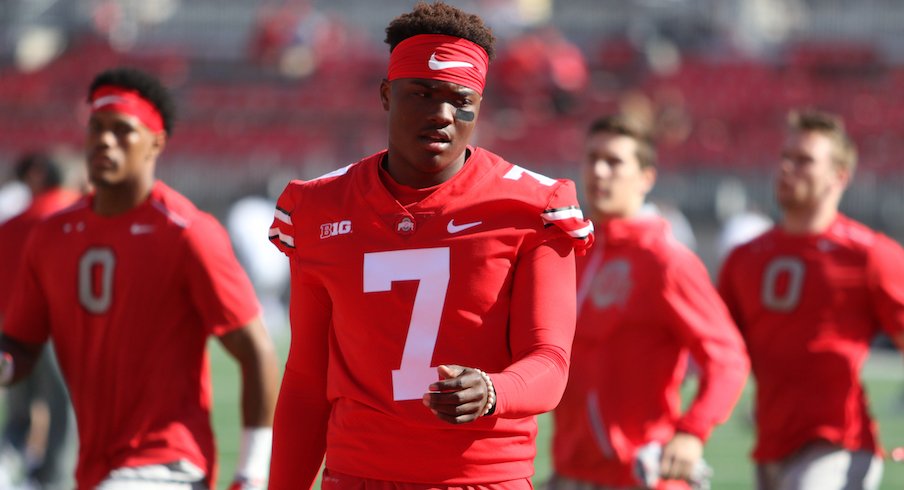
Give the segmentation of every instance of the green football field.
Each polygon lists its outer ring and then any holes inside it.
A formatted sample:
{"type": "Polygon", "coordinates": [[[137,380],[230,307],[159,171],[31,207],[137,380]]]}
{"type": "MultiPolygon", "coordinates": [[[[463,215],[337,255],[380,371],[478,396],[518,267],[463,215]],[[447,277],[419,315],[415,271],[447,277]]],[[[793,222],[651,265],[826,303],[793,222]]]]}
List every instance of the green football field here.
{"type": "MultiPolygon", "coordinates": [[[[753,431],[749,421],[752,386],[750,382],[730,421],[715,430],[705,450],[705,457],[715,471],[712,488],[716,490],[744,490],[753,488],[752,471],[747,455],[752,443],[753,431]]],[[[873,355],[863,371],[873,412],[880,422],[881,439],[887,448],[904,446],[904,369],[899,353],[882,352],[873,355]]],[[[240,427],[238,401],[238,367],[227,358],[217,343],[211,342],[212,369],[214,376],[214,420],[221,460],[221,477],[218,488],[225,489],[228,485],[238,450],[237,444],[240,427]]],[[[540,417],[535,485],[545,481],[550,472],[549,443],[552,425],[548,414],[540,417]]],[[[881,490],[904,489],[904,463],[895,463],[887,459],[881,490]]],[[[288,341],[278,340],[283,359],[288,341]]],[[[685,392],[693,392],[693,387],[689,386],[685,392]]]]}

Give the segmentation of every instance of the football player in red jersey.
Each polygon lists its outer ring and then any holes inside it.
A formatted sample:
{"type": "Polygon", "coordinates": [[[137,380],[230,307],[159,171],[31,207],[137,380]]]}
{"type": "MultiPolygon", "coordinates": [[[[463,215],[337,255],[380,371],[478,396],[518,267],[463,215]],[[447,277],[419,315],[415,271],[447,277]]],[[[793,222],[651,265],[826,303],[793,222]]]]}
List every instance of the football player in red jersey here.
{"type": "Polygon", "coordinates": [[[209,334],[217,336],[227,351],[240,363],[242,375],[243,444],[234,488],[264,488],[278,375],[274,348],[259,318],[259,308],[249,281],[237,262],[224,229],[212,216],[197,209],[193,204],[154,177],[155,164],[172,131],[173,101],[165,88],[151,75],[132,69],[112,69],[96,76],[89,89],[90,116],[86,141],[88,176],[96,191],[73,206],[41,222],[31,233],[0,338],[0,382],[7,385],[28,375],[43,344],[52,337],[76,413],[80,443],[76,478],[79,489],[123,490],[149,488],[189,490],[213,488],[216,472],[214,438],[210,423],[211,395],[206,345],[209,334]]]}
{"type": "Polygon", "coordinates": [[[774,188],[783,213],[779,225],[730,254],[720,274],[719,289],[743,335],[749,351],[757,387],[756,410],[757,441],[752,455],[757,464],[758,489],[805,489],[878,488],[882,471],[881,449],[860,380],[860,371],[874,337],[883,330],[904,348],[904,252],[894,240],[840,214],[837,207],[854,171],[857,154],[840,118],[820,111],[792,112],[774,188]]]}
{"type": "Polygon", "coordinates": [[[589,128],[585,146],[586,156],[582,169],[586,195],[600,239],[595,248],[578,262],[578,316],[570,379],[562,401],[556,410],[553,443],[554,476],[548,485],[552,490],[635,488],[689,488],[686,482],[706,479],[702,456],[704,443],[715,425],[726,420],[740,395],[749,369],[743,342],[700,260],[672,236],[666,219],[642,213],[642,206],[655,181],[655,151],[652,141],[639,125],[621,114],[597,119],[589,128]],[[682,415],[680,389],[690,354],[699,366],[700,383],[696,398],[682,415]]]}
{"type": "MultiPolygon", "coordinates": [[[[6,418],[0,445],[3,451],[14,450],[23,466],[28,465],[28,442],[40,428],[40,424],[32,416],[32,405],[36,402],[46,403],[48,420],[44,428],[48,437],[40,444],[46,444],[43,457],[34,468],[15,468],[9,462],[12,458],[3,458],[6,462],[0,470],[8,474],[27,472],[29,479],[46,489],[64,489],[73,487],[72,477],[77,443],[74,417],[53,349],[48,345],[43,351],[30,377],[8,390],[4,406],[6,418]]],[[[0,268],[0,325],[16,283],[16,273],[24,255],[27,237],[32,228],[45,218],[73,204],[81,196],[77,189],[82,183],[68,176],[67,167],[57,156],[46,152],[37,152],[24,155],[16,166],[17,178],[28,186],[33,199],[26,210],[0,225],[0,268]]],[[[0,487],[9,480],[0,477],[0,487]]]]}
{"type": "Polygon", "coordinates": [[[459,488],[531,489],[537,414],[554,409],[565,386],[574,327],[575,283],[574,255],[590,245],[592,226],[582,218],[573,184],[526,170],[469,143],[478,118],[489,59],[493,53],[493,37],[480,18],[439,2],[420,5],[393,20],[386,31],[391,53],[387,78],[381,83],[380,96],[389,120],[389,148],[315,180],[291,182],[279,199],[270,239],[292,259],[291,309],[292,342],[276,413],[270,489],[282,490],[312,487],[325,456],[322,488],[450,489],[459,488]]]}

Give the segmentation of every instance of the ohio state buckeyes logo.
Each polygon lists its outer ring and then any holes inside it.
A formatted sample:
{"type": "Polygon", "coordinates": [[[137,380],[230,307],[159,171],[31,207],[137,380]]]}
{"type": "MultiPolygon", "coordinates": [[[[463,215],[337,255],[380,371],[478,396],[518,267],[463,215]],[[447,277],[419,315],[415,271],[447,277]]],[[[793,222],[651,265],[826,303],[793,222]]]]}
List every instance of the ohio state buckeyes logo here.
{"type": "Polygon", "coordinates": [[[591,300],[597,308],[604,309],[613,306],[624,307],[630,297],[633,286],[631,275],[631,264],[625,259],[615,259],[605,264],[594,280],[591,293],[591,300]]]}
{"type": "Polygon", "coordinates": [[[395,227],[398,234],[408,235],[414,233],[416,227],[416,223],[411,217],[407,216],[403,216],[397,221],[395,227]]]}

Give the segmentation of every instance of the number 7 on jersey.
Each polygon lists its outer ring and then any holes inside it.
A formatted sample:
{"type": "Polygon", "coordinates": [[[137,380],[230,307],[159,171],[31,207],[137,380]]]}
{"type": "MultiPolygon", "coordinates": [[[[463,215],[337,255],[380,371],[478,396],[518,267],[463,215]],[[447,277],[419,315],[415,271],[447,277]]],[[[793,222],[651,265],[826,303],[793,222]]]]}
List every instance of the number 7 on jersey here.
{"type": "Polygon", "coordinates": [[[415,280],[419,282],[401,361],[400,368],[392,371],[393,397],[395,401],[420,399],[427,390],[428,386],[438,379],[436,368],[431,365],[449,281],[450,267],[449,247],[368,253],[364,254],[363,285],[364,293],[391,291],[393,282],[415,280]]]}

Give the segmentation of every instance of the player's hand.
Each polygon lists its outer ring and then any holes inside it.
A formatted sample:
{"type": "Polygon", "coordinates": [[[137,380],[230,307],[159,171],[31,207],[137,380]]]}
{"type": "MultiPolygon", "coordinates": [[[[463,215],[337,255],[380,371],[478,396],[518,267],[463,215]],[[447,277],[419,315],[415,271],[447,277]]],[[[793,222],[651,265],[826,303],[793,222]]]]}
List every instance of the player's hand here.
{"type": "Polygon", "coordinates": [[[660,475],[661,479],[690,480],[693,474],[695,468],[702,458],[703,452],[703,442],[697,436],[687,433],[677,432],[672,439],[664,446],[661,458],[660,475]]]}
{"type": "Polygon", "coordinates": [[[430,385],[423,398],[423,402],[439,419],[452,424],[460,424],[474,421],[482,414],[488,399],[488,386],[481,376],[475,369],[454,365],[440,365],[437,369],[441,380],[430,385]]]}
{"type": "Polygon", "coordinates": [[[253,481],[248,479],[242,478],[236,478],[233,482],[228,488],[228,490],[266,490],[266,485],[264,481],[253,481]]]}

